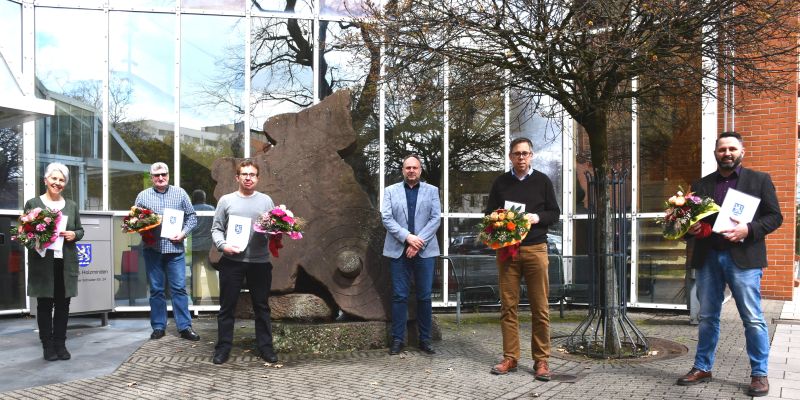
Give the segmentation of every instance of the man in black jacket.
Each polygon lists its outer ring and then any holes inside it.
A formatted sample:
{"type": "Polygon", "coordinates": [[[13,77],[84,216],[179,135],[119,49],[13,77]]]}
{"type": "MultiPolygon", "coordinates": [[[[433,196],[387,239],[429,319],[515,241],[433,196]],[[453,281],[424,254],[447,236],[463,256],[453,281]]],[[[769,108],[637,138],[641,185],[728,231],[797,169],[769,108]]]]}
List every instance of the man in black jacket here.
{"type": "Polygon", "coordinates": [[[696,282],[700,307],[700,318],[697,349],[693,369],[677,381],[678,385],[687,386],[711,380],[715,353],[720,333],[720,315],[726,282],[730,288],[745,328],[746,347],[751,367],[751,383],[748,389],[749,396],[765,396],[769,390],[767,375],[769,348],[769,333],[762,311],[760,286],[763,270],[767,265],[765,236],[778,228],[783,220],[775,188],[768,174],[742,167],[741,162],[745,153],[741,135],[735,132],[723,132],[716,141],[715,155],[718,165],[717,171],[704,177],[692,185],[692,191],[702,197],[712,197],[717,204],[722,204],[729,189],[734,189],[761,199],[752,221],[747,223],[731,218],[734,227],[716,232],[712,230],[717,214],[708,217],[692,226],[689,231],[690,239],[695,241],[691,264],[696,270],[696,282]]]}
{"type": "Polygon", "coordinates": [[[497,256],[498,275],[501,305],[501,330],[503,338],[503,360],[492,368],[491,373],[502,375],[516,370],[520,354],[518,308],[521,278],[525,279],[532,318],[532,332],[531,345],[534,362],[534,375],[537,380],[549,381],[551,377],[548,361],[550,354],[550,327],[548,298],[549,282],[548,272],[547,233],[550,225],[559,221],[560,211],[552,182],[545,174],[532,168],[532,142],[522,136],[511,141],[509,156],[513,169],[497,177],[492,186],[485,212],[488,214],[499,208],[520,207],[531,224],[529,233],[520,244],[518,256],[510,259],[497,256]]]}

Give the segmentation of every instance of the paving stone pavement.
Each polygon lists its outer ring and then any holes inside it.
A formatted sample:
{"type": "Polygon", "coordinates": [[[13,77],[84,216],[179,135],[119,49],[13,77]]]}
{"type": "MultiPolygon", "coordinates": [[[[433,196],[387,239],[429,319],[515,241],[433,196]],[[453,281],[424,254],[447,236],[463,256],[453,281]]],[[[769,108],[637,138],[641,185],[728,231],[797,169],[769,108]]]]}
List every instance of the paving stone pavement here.
{"type": "MultiPolygon", "coordinates": [[[[550,364],[555,376],[551,382],[534,381],[530,356],[530,322],[522,322],[522,360],[519,371],[501,377],[489,373],[490,367],[501,358],[501,338],[496,313],[463,314],[464,320],[458,327],[452,315],[438,315],[442,328],[443,341],[434,343],[438,354],[428,355],[411,348],[399,356],[389,356],[385,349],[324,355],[281,355],[281,367],[268,366],[249,350],[236,347],[229,362],[220,366],[211,363],[216,329],[211,316],[202,317],[193,324],[204,340],[190,343],[171,334],[160,340],[147,341],[110,375],[0,393],[2,399],[359,399],[705,399],[746,399],[745,390],[749,381],[749,363],[746,355],[742,324],[732,301],[723,306],[722,329],[713,382],[689,387],[675,386],[674,381],[692,366],[698,328],[689,324],[687,315],[666,312],[630,312],[631,317],[647,336],[669,339],[687,347],[689,352],[674,358],[640,362],[582,360],[573,356],[563,356],[556,349],[558,343],[576,327],[585,310],[571,310],[564,321],[556,319],[557,311],[552,312],[554,349],[550,364]]],[[[781,345],[783,353],[775,354],[770,366],[774,397],[800,392],[800,358],[787,354],[800,340],[781,336],[774,339],[773,346],[781,345]]],[[[792,302],[764,301],[765,314],[771,333],[789,330],[800,338],[800,326],[774,322],[792,302]]]]}

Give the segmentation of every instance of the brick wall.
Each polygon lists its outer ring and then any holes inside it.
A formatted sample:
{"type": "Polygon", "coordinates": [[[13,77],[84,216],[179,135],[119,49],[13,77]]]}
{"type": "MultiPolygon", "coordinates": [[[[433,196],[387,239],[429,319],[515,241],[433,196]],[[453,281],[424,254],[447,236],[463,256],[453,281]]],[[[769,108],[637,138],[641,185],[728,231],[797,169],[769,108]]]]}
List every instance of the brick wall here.
{"type": "Polygon", "coordinates": [[[745,142],[745,156],[742,164],[747,167],[769,173],[775,185],[784,221],[781,227],[767,237],[768,260],[769,264],[765,270],[762,282],[762,294],[764,298],[782,300],[792,300],[796,216],[795,209],[795,197],[797,177],[796,162],[798,153],[798,82],[796,72],[792,78],[794,82],[781,94],[768,94],[753,96],[737,92],[737,105],[742,109],[735,114],[735,130],[741,133],[745,142]]]}

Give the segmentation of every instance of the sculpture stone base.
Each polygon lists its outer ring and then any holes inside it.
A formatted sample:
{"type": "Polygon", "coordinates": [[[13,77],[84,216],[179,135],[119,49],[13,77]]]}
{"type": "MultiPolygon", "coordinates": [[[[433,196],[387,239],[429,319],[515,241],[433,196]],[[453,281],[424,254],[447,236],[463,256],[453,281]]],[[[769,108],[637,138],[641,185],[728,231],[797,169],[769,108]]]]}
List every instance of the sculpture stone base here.
{"type": "MultiPolygon", "coordinates": [[[[332,321],[334,316],[333,311],[327,303],[319,297],[312,294],[307,294],[294,293],[282,295],[270,295],[269,300],[272,320],[285,320],[309,322],[321,322],[332,321]]],[[[246,292],[241,292],[239,298],[234,315],[236,319],[253,319],[254,317],[250,293],[246,292]]]]}
{"type": "MultiPolygon", "coordinates": [[[[391,340],[391,323],[380,321],[357,321],[322,323],[272,321],[273,343],[276,352],[283,354],[329,354],[339,352],[348,352],[387,348],[391,340]]],[[[255,341],[254,325],[252,320],[237,320],[235,326],[234,347],[253,349],[257,348],[255,341]]],[[[405,343],[408,348],[416,348],[418,342],[416,321],[409,321],[407,328],[407,336],[405,343]]],[[[441,341],[441,330],[434,316],[432,330],[433,341],[441,341]]]]}
{"type": "MultiPolygon", "coordinates": [[[[272,321],[273,343],[276,352],[284,354],[325,354],[387,348],[390,342],[390,323],[377,321],[357,321],[326,323],[309,323],[272,321]]],[[[236,321],[234,347],[256,348],[253,321],[236,321]]],[[[408,337],[405,345],[410,348],[417,348],[417,333],[415,321],[411,321],[408,326],[408,337]]],[[[441,332],[435,317],[432,329],[433,341],[441,341],[441,332]]]]}

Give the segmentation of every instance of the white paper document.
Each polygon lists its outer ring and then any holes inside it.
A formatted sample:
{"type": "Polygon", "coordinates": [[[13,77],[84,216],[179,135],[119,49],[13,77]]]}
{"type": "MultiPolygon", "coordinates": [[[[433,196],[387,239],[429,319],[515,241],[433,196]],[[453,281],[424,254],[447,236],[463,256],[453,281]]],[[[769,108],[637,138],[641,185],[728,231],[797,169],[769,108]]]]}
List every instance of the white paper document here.
{"type": "Polygon", "coordinates": [[[728,190],[712,230],[718,233],[724,230],[733,228],[735,224],[731,219],[732,216],[742,223],[747,223],[751,222],[760,203],[760,199],[732,188],[728,190]]]}
{"type": "Polygon", "coordinates": [[[182,230],[184,217],[184,211],[170,208],[165,208],[162,215],[161,232],[161,237],[170,238],[179,234],[182,230]]]}
{"type": "Polygon", "coordinates": [[[524,203],[520,203],[509,201],[505,201],[504,205],[504,209],[509,210],[510,210],[515,207],[519,208],[519,212],[525,212],[525,207],[526,207],[524,203]]]}
{"type": "Polygon", "coordinates": [[[229,215],[225,241],[227,245],[238,247],[241,252],[246,248],[249,242],[251,229],[252,229],[252,219],[245,217],[229,215]]]}
{"type": "MultiPolygon", "coordinates": [[[[64,237],[59,235],[55,242],[50,245],[47,249],[51,249],[57,252],[63,250],[64,237]]],[[[62,214],[61,218],[56,228],[56,232],[58,233],[62,232],[66,230],[67,224],[68,216],[62,214]]]]}

